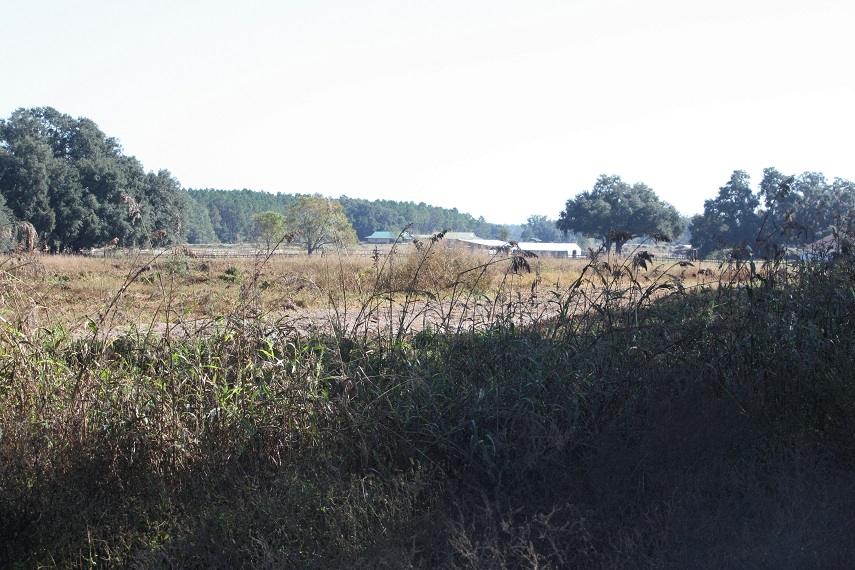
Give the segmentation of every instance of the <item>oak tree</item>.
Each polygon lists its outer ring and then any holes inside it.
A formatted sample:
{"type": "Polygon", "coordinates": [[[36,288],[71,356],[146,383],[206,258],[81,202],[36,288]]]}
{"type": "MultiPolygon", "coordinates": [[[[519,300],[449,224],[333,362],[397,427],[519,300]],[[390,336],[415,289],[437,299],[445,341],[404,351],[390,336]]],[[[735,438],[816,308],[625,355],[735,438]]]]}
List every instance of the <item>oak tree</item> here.
{"type": "Polygon", "coordinates": [[[699,250],[700,255],[706,255],[718,249],[754,247],[761,225],[761,217],[758,211],[761,199],[751,191],[749,180],[749,176],[745,171],[737,170],[732,173],[730,180],[720,188],[716,198],[706,200],[704,204],[704,213],[696,215],[692,218],[692,245],[699,250]]]}
{"type": "Polygon", "coordinates": [[[651,188],[641,182],[630,185],[615,175],[601,175],[592,189],[581,193],[567,201],[565,209],[561,212],[556,225],[563,233],[574,232],[601,239],[607,252],[614,245],[616,254],[621,254],[623,245],[633,237],[652,236],[659,238],[679,235],[683,230],[682,220],[675,207],[659,199],[651,188]]]}

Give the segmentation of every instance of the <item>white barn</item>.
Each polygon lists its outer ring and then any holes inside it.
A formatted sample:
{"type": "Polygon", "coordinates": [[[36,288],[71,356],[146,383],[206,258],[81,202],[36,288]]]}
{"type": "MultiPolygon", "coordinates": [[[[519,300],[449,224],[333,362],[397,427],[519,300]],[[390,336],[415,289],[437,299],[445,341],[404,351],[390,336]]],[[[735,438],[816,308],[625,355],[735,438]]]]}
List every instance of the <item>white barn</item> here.
{"type": "MultiPolygon", "coordinates": [[[[574,243],[527,242],[516,242],[516,249],[533,252],[539,256],[546,256],[562,258],[577,258],[582,257],[583,253],[579,245],[574,243]]],[[[502,240],[488,239],[482,239],[458,234],[449,238],[472,246],[482,248],[494,252],[500,248],[509,247],[510,243],[502,240]]]]}
{"type": "Polygon", "coordinates": [[[575,243],[561,243],[539,242],[519,242],[517,247],[522,250],[529,251],[541,256],[548,256],[565,258],[575,258],[582,257],[583,253],[579,245],[575,243]]]}

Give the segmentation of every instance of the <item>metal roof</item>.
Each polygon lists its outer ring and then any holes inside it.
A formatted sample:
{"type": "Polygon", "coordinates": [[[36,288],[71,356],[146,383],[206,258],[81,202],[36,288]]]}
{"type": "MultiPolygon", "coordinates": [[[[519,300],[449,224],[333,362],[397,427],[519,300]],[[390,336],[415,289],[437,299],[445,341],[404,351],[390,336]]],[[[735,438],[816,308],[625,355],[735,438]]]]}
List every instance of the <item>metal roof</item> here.
{"type": "MultiPolygon", "coordinates": [[[[571,252],[575,251],[581,253],[581,249],[579,245],[574,243],[525,242],[518,242],[516,247],[522,250],[536,252],[571,252]]],[[[483,239],[476,238],[474,239],[459,239],[459,241],[473,245],[490,248],[495,248],[508,247],[510,243],[502,240],[483,239]]]]}
{"type": "Polygon", "coordinates": [[[448,240],[469,241],[474,240],[478,240],[474,232],[455,232],[449,231],[444,234],[444,238],[448,240]]]}
{"type": "Polygon", "coordinates": [[[409,233],[405,232],[402,234],[397,232],[385,231],[375,231],[370,235],[365,237],[364,239],[390,239],[395,240],[400,236],[403,240],[412,239],[412,237],[409,233]]]}
{"type": "Polygon", "coordinates": [[[476,239],[461,239],[457,240],[462,242],[480,246],[493,248],[506,247],[510,244],[507,242],[500,240],[495,240],[475,238],[476,239]]]}
{"type": "Polygon", "coordinates": [[[518,242],[519,249],[536,252],[539,251],[560,252],[571,251],[577,251],[581,252],[580,246],[575,243],[561,243],[539,242],[518,242]]]}

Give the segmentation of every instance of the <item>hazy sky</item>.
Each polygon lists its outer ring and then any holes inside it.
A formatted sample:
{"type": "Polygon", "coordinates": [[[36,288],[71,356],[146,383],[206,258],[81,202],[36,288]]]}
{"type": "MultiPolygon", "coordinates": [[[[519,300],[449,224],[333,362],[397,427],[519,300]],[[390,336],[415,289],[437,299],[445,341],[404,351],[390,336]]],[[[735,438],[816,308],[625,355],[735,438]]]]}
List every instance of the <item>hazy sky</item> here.
{"type": "Polygon", "coordinates": [[[737,168],[748,171],[756,187],[764,167],[773,166],[787,174],[810,170],[855,181],[855,46],[855,3],[851,0],[632,1],[458,0],[244,1],[0,0],[4,42],[0,54],[0,118],[20,107],[52,106],[63,113],[91,118],[149,170],[169,169],[185,188],[231,188],[415,201],[462,210],[496,223],[522,223],[531,213],[557,218],[567,199],[592,186],[600,174],[618,174],[627,182],[643,181],[684,214],[697,214],[737,168]]]}

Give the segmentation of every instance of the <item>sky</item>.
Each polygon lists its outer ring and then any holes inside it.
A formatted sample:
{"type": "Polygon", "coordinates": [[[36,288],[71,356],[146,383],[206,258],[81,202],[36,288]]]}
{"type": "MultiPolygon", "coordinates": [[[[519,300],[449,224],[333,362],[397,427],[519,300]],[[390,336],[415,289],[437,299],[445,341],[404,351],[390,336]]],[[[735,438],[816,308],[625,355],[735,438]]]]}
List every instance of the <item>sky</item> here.
{"type": "Polygon", "coordinates": [[[493,223],[518,224],[535,214],[557,219],[567,200],[592,187],[600,174],[616,174],[629,183],[643,182],[684,215],[702,213],[704,200],[714,198],[734,170],[747,170],[756,188],[767,166],[790,175],[812,170],[855,181],[855,49],[850,41],[855,23],[855,3],[850,0],[591,0],[315,0],[225,1],[169,0],[0,0],[4,40],[0,55],[0,118],[8,118],[15,109],[49,106],[71,116],[90,118],[149,171],[169,170],[185,188],[242,189],[421,202],[466,212],[493,223]]]}

